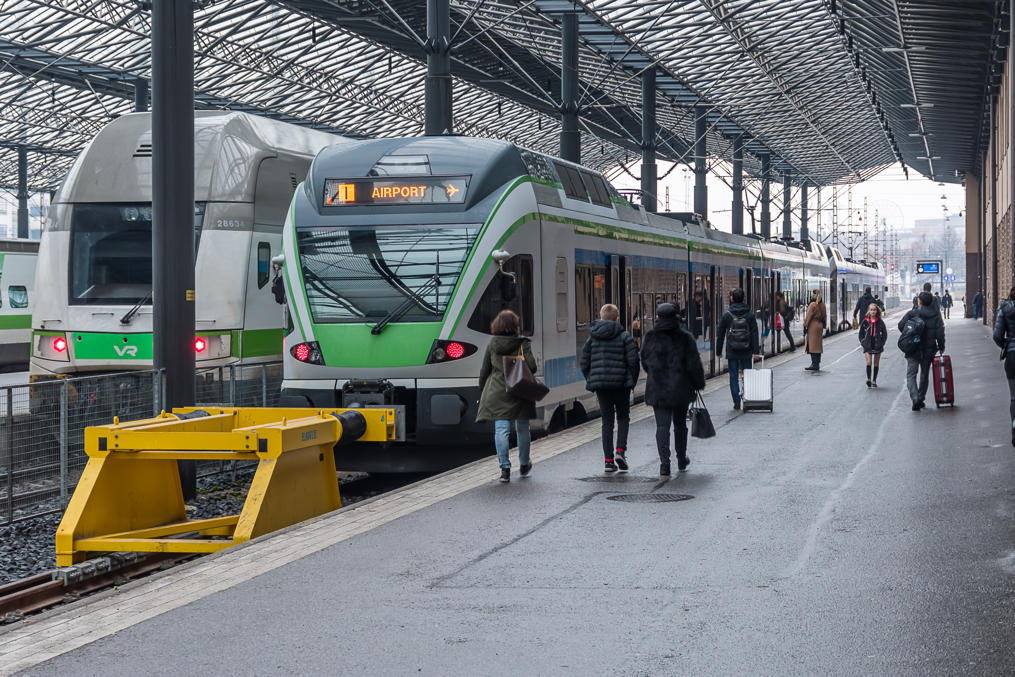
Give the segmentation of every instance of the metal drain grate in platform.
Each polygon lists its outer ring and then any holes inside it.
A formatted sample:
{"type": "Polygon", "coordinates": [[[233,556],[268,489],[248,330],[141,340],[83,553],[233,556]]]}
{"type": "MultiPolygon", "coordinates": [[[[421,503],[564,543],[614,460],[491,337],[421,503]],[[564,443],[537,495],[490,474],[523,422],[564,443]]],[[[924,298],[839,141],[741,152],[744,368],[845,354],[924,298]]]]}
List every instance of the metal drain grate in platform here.
{"type": "Polygon", "coordinates": [[[691,495],[664,493],[642,493],[638,494],[619,494],[606,497],[608,500],[624,502],[673,502],[689,500],[695,498],[691,495]]]}

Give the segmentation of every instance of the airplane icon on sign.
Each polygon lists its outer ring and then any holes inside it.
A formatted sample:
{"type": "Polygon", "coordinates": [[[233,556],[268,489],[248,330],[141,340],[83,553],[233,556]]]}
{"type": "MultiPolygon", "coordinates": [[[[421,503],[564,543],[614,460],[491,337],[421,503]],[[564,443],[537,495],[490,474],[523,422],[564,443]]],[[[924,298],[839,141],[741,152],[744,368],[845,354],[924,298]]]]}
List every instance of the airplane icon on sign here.
{"type": "Polygon", "coordinates": [[[456,193],[460,190],[452,184],[447,184],[446,187],[446,194],[449,199],[453,198],[456,193]]]}

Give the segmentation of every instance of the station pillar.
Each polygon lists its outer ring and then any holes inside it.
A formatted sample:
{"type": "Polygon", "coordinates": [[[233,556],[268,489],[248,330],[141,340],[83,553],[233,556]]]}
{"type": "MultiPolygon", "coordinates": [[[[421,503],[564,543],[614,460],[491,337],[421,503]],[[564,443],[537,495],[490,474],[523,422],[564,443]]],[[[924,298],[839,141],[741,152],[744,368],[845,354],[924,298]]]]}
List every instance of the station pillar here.
{"type": "Polygon", "coordinates": [[[430,136],[449,135],[453,133],[452,90],[450,51],[451,34],[450,29],[450,13],[449,0],[426,0],[427,20],[427,38],[425,44],[427,59],[427,72],[425,83],[424,134],[430,136]]]}
{"type": "Polygon", "coordinates": [[[29,217],[28,200],[29,196],[28,185],[28,173],[27,150],[24,146],[18,146],[17,151],[18,156],[17,173],[17,238],[28,238],[30,234],[29,227],[29,217]]]}
{"type": "Polygon", "coordinates": [[[783,229],[782,238],[785,242],[793,240],[792,233],[791,202],[791,194],[792,188],[791,177],[788,172],[783,172],[783,229]]]}
{"type": "Polygon", "coordinates": [[[761,193],[760,197],[761,207],[761,238],[767,240],[771,238],[770,190],[771,157],[767,154],[760,155],[761,163],[761,193]]]}
{"type": "Polygon", "coordinates": [[[578,15],[574,12],[569,12],[562,15],[561,80],[561,125],[560,154],[563,159],[580,164],[580,144],[578,90],[578,15]]]}
{"type": "Polygon", "coordinates": [[[695,108],[694,171],[695,175],[694,196],[694,212],[707,220],[708,215],[707,202],[707,187],[706,183],[707,173],[707,120],[705,107],[701,106],[695,108]]]}
{"type": "MultiPolygon", "coordinates": [[[[193,405],[195,401],[195,362],[194,341],[195,319],[194,222],[194,120],[193,71],[194,40],[193,3],[170,0],[154,0],[152,7],[152,143],[153,353],[155,370],[163,370],[164,409],[193,405]]],[[[179,461],[185,499],[196,494],[196,474],[194,461],[179,461]]]]}
{"type": "Polygon", "coordinates": [[[743,151],[744,142],[743,135],[737,135],[733,140],[732,188],[733,193],[732,204],[732,230],[734,234],[742,235],[744,231],[743,224],[743,151]]]}
{"type": "Polygon", "coordinates": [[[138,77],[134,84],[134,112],[148,112],[149,108],[149,85],[147,80],[138,77]]]}
{"type": "Polygon", "coordinates": [[[649,212],[656,212],[658,201],[656,153],[656,74],[654,69],[647,69],[642,76],[642,104],[643,108],[642,123],[642,140],[641,147],[642,153],[641,182],[642,204],[645,210],[649,212]]]}
{"type": "Polygon", "coordinates": [[[806,181],[804,181],[801,186],[801,203],[800,212],[801,214],[800,241],[806,244],[809,242],[808,219],[808,185],[806,181]]]}

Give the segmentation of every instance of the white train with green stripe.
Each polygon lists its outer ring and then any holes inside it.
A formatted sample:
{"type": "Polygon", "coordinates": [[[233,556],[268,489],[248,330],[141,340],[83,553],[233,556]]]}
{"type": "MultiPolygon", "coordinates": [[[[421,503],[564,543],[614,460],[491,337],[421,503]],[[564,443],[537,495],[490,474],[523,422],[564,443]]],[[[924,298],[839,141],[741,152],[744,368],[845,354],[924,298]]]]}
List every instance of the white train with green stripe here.
{"type": "MultiPolygon", "coordinates": [[[[53,202],[41,241],[32,334],[31,376],[34,380],[93,372],[114,372],[152,369],[152,257],[151,114],[141,113],[122,116],[106,125],[79,155],[53,202]]],[[[271,293],[271,258],[280,252],[282,224],[294,191],[318,150],[340,141],[342,137],[242,113],[203,110],[195,114],[195,204],[192,230],[196,252],[196,355],[198,367],[246,364],[280,360],[282,348],[282,319],[271,293]]]]}
{"type": "Polygon", "coordinates": [[[38,256],[39,242],[35,240],[21,239],[0,240],[0,367],[5,369],[22,368],[29,363],[31,335],[32,308],[35,297],[35,270],[38,256]]]}
{"type": "MultiPolygon", "coordinates": [[[[575,360],[599,307],[608,301],[619,305],[626,327],[650,330],[657,302],[676,301],[696,338],[708,374],[722,372],[725,362],[713,353],[712,336],[731,289],[744,286],[757,308],[770,307],[776,290],[799,303],[811,288],[830,289],[831,271],[826,250],[817,244],[771,243],[712,230],[692,215],[656,215],[625,202],[600,173],[500,141],[459,136],[355,141],[321,151],[295,195],[283,236],[284,272],[288,314],[285,342],[283,401],[304,406],[394,405],[402,415],[404,445],[381,449],[343,448],[338,456],[340,467],[392,471],[434,469],[450,465],[477,445],[492,450],[492,425],[475,423],[479,371],[493,317],[503,308],[515,309],[531,342],[550,395],[540,402],[534,428],[555,430],[595,413],[595,399],[586,389],[575,360]]],[[[770,314],[760,313],[766,353],[785,349],[774,331],[765,332],[770,314]]]]}

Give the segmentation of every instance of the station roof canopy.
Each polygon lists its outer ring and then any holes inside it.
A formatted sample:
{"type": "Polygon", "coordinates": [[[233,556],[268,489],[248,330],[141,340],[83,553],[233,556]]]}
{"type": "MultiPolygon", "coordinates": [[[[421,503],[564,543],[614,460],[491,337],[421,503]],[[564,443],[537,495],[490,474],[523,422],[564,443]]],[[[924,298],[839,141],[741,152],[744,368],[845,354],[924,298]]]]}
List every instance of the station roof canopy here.
{"type": "MultiPolygon", "coordinates": [[[[579,15],[583,163],[608,172],[637,157],[641,142],[641,73],[656,70],[659,158],[679,162],[692,160],[695,107],[706,112],[708,153],[716,164],[729,161],[735,136],[745,136],[747,174],[758,176],[761,156],[770,156],[773,169],[814,185],[861,181],[897,161],[939,181],[955,181],[976,163],[997,59],[1007,43],[1005,2],[994,0],[557,0],[451,0],[455,133],[508,139],[556,155],[559,129],[561,16],[570,12],[579,15]]],[[[426,3],[421,0],[206,0],[195,4],[195,106],[244,110],[357,137],[422,134],[426,3]]],[[[136,84],[150,78],[150,3],[127,0],[7,0],[0,15],[0,186],[14,185],[17,145],[28,147],[31,188],[43,190],[56,186],[77,151],[110,119],[133,109],[136,84]]]]}

